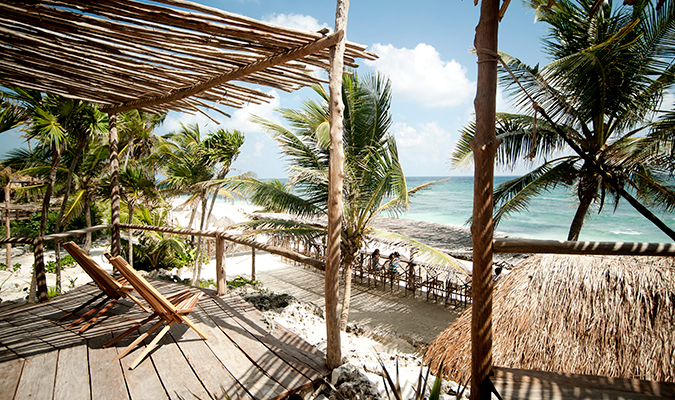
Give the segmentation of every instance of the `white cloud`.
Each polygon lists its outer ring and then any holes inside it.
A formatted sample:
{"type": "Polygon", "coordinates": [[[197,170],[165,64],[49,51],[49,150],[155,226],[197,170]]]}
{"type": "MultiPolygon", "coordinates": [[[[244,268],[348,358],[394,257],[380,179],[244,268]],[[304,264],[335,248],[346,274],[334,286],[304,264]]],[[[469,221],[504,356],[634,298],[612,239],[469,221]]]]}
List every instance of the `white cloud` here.
{"type": "Polygon", "coordinates": [[[267,15],[262,18],[263,22],[271,23],[293,29],[305,31],[313,31],[315,32],[328,27],[327,23],[320,24],[317,19],[309,15],[293,14],[285,14],[275,14],[267,15]]]}
{"type": "Polygon", "coordinates": [[[446,61],[442,60],[437,50],[432,46],[420,42],[414,49],[396,48],[392,45],[374,44],[370,49],[380,57],[374,61],[365,61],[366,64],[371,66],[390,77],[397,101],[404,99],[416,102],[425,107],[451,107],[460,105],[471,99],[475,91],[475,84],[466,77],[467,69],[454,60],[446,61]]]}
{"type": "Polygon", "coordinates": [[[405,173],[410,176],[419,176],[442,175],[448,171],[446,167],[454,142],[452,135],[435,121],[432,122],[416,124],[413,126],[400,122],[393,125],[391,129],[392,134],[396,137],[396,141],[399,148],[399,153],[405,173]]]}

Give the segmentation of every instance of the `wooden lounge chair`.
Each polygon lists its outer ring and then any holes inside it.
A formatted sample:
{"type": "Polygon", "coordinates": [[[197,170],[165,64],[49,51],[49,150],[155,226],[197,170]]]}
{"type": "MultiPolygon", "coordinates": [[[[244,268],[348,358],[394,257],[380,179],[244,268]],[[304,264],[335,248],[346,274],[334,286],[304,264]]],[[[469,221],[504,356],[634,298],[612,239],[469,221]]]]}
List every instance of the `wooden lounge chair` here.
{"type": "Polygon", "coordinates": [[[206,340],[208,336],[198,328],[192,321],[187,318],[187,314],[191,312],[203,294],[202,292],[192,293],[188,288],[167,298],[161,294],[120,257],[113,257],[108,253],[104,254],[114,266],[146,301],[154,311],[151,316],[136,324],[128,330],[104,344],[105,349],[155,318],[160,318],[160,320],[143,333],[113,359],[117,360],[123,357],[131,351],[155,330],[165,322],[168,323],[128,368],[133,370],[146,355],[150,353],[175,322],[184,323],[194,330],[201,337],[206,340]]]}
{"type": "Polygon", "coordinates": [[[127,297],[136,303],[147,312],[151,311],[138,299],[129,293],[134,288],[128,284],[125,278],[121,277],[116,280],[101,267],[75,243],[71,241],[61,244],[66,250],[76,261],[92,279],[102,292],[98,295],[83,304],[72,311],[59,318],[58,322],[78,312],[100,298],[105,296],[105,298],[82,316],[70,324],[68,328],[78,325],[98,310],[98,312],[81,327],[79,331],[82,332],[91,326],[97,319],[114,305],[120,297],[127,297]],[[102,309],[101,307],[107,302],[107,303],[102,309]]]}

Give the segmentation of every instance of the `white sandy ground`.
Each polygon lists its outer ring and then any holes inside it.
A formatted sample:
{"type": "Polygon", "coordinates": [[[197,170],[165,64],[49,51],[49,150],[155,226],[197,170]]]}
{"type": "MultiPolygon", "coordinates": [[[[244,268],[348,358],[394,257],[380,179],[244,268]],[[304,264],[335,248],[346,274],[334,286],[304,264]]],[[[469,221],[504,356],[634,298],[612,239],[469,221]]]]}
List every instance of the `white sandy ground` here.
{"type": "MultiPolygon", "coordinates": [[[[376,386],[381,394],[386,398],[383,379],[378,357],[383,360],[393,377],[396,373],[396,360],[398,360],[400,378],[406,395],[402,398],[412,398],[413,388],[417,381],[422,364],[421,355],[417,353],[415,348],[395,335],[387,338],[385,332],[377,332],[378,341],[371,339],[367,332],[370,321],[373,326],[377,325],[377,318],[371,316],[358,325],[366,328],[365,332],[358,329],[353,333],[342,333],[342,349],[343,357],[348,364],[356,368],[376,386]]],[[[264,313],[273,329],[275,323],[280,323],[324,352],[326,345],[326,330],[324,320],[308,311],[302,302],[285,308],[281,313],[270,311],[264,313]]],[[[12,264],[20,263],[22,267],[17,272],[0,271],[0,298],[4,301],[26,298],[34,257],[27,247],[13,247],[12,264]]],[[[415,316],[433,325],[433,331],[444,329],[455,318],[455,314],[445,323],[438,325],[439,317],[451,312],[438,305],[426,303],[396,296],[392,301],[400,301],[406,307],[421,307],[421,312],[416,312],[415,316]]],[[[276,256],[259,251],[256,255],[256,277],[272,276],[275,272],[285,274],[292,268],[302,268],[288,263],[276,256]]],[[[251,252],[226,255],[226,270],[227,280],[231,280],[239,276],[251,277],[251,252]]],[[[211,222],[226,217],[236,223],[246,220],[245,214],[255,211],[254,206],[228,205],[215,208],[211,222]]],[[[77,286],[91,282],[91,278],[78,265],[62,270],[62,287],[65,292],[77,286]]],[[[112,268],[103,255],[109,248],[109,244],[95,243],[89,255],[106,270],[112,273],[112,268]]],[[[173,214],[174,219],[181,227],[186,227],[189,219],[189,210],[176,210],[173,214]]],[[[202,279],[216,279],[215,258],[203,267],[202,279]]],[[[173,272],[184,278],[190,278],[193,272],[186,270],[173,272]]],[[[48,287],[55,287],[55,274],[47,274],[48,287]]],[[[54,261],[54,251],[45,251],[45,261],[54,261]]],[[[452,383],[445,383],[445,390],[457,390],[457,385],[452,383]]],[[[0,260],[5,260],[4,246],[0,251],[0,260]]],[[[405,318],[398,318],[395,322],[406,324],[405,318]]],[[[412,325],[423,323],[419,320],[413,322],[412,325]]],[[[392,321],[388,321],[387,327],[392,327],[392,321]]],[[[444,395],[444,399],[455,398],[444,395]]],[[[208,230],[217,228],[209,225],[208,230]]],[[[424,337],[424,342],[428,341],[429,337],[424,337]]],[[[434,383],[431,377],[429,385],[434,383]]],[[[62,256],[67,253],[62,250],[62,256]]],[[[175,201],[174,206],[180,203],[175,201]]]]}

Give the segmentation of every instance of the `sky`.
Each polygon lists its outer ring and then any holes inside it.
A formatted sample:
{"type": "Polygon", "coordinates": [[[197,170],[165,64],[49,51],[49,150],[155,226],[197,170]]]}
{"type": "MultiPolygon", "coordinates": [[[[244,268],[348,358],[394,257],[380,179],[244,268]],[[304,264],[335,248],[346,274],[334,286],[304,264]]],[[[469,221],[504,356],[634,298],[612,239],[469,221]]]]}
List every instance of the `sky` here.
{"type": "MultiPolygon", "coordinates": [[[[437,0],[416,2],[392,0],[351,1],[348,17],[347,40],[365,45],[380,58],[373,62],[359,60],[358,75],[377,71],[390,78],[392,86],[392,126],[390,132],[395,136],[403,169],[407,176],[445,176],[472,175],[472,170],[453,170],[448,160],[458,138],[460,129],[472,119],[477,70],[476,57],[471,51],[480,8],[470,0],[437,0]]],[[[251,113],[284,125],[275,109],[281,108],[298,108],[304,99],[316,97],[312,89],[304,88],[292,93],[262,88],[275,97],[269,104],[248,106],[240,110],[223,109],[233,117],[227,118],[216,112],[209,113],[220,125],[201,115],[170,113],[165,122],[155,133],[162,134],[180,129],[180,124],[198,124],[203,132],[218,129],[239,129],[245,136],[245,143],[233,167],[242,172],[254,172],[261,178],[282,178],[286,176],[286,163],[281,157],[275,142],[256,125],[249,121],[251,113]]],[[[200,3],[263,21],[294,28],[315,31],[327,27],[333,30],[336,2],[323,0],[196,0],[200,3]]],[[[499,48],[531,65],[548,63],[541,50],[541,39],[546,33],[544,24],[534,22],[534,11],[525,7],[520,1],[513,1],[499,27],[499,48]]],[[[0,155],[21,144],[18,132],[0,134],[0,155]]],[[[497,105],[497,111],[513,111],[512,107],[499,91],[497,105]]],[[[496,171],[496,175],[512,175],[526,171],[524,166],[517,166],[515,171],[496,171]]]]}

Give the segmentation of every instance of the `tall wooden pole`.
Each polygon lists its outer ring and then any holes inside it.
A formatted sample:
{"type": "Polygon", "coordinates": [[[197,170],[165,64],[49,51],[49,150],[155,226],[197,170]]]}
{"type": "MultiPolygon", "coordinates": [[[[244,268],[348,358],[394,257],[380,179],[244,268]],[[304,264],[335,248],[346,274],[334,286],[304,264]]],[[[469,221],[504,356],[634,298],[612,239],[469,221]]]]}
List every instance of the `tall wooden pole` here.
{"type": "Polygon", "coordinates": [[[343,60],[345,48],[347,19],[349,4],[349,0],[338,0],[336,9],[335,32],[344,32],[342,39],[335,45],[330,48],[330,70],[329,74],[330,148],[327,244],[325,283],[325,296],[327,339],[327,348],[326,363],[329,370],[338,367],[341,363],[341,352],[340,323],[338,309],[341,225],[343,206],[342,195],[344,154],[342,138],[343,134],[343,121],[344,105],[342,101],[342,81],[344,64],[343,60]]]}
{"type": "Polygon", "coordinates": [[[222,296],[225,295],[227,287],[226,279],[226,275],[224,254],[224,246],[225,242],[223,237],[219,234],[215,235],[216,257],[216,269],[217,291],[218,296],[222,296]]]}
{"type": "MultiPolygon", "coordinates": [[[[7,184],[4,189],[5,199],[5,209],[6,207],[5,216],[5,237],[9,238],[11,234],[10,225],[10,180],[8,180],[7,184]]],[[[11,271],[11,244],[7,243],[6,246],[6,267],[11,271]]]]}
{"type": "Polygon", "coordinates": [[[252,247],[251,248],[251,281],[255,281],[255,272],[256,268],[255,267],[255,263],[256,249],[252,247]]]}
{"type": "Polygon", "coordinates": [[[111,254],[118,257],[121,253],[120,215],[119,171],[118,144],[117,119],[117,114],[111,113],[109,116],[109,141],[110,153],[111,175],[111,222],[112,226],[111,231],[111,254]]]}
{"type": "Polygon", "coordinates": [[[471,400],[491,399],[489,375],[492,367],[492,297],[493,283],[492,278],[493,202],[494,159],[498,145],[495,133],[495,120],[497,77],[497,57],[499,0],[482,0],[480,18],[474,42],[478,58],[478,67],[477,88],[475,101],[476,125],[475,135],[471,145],[474,155],[475,172],[474,177],[474,196],[473,221],[471,229],[473,244],[473,262],[472,289],[473,297],[471,335],[472,344],[471,381],[471,400]]]}

